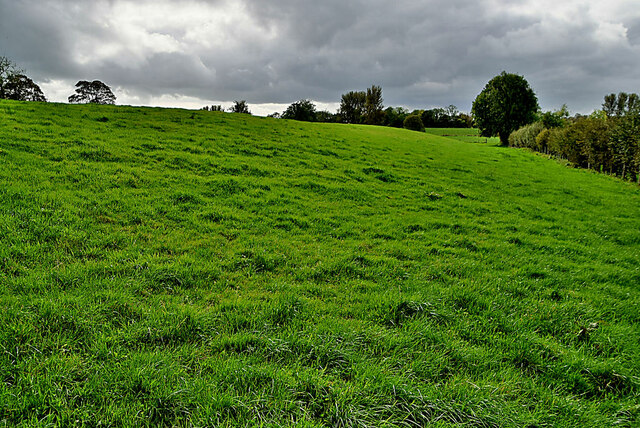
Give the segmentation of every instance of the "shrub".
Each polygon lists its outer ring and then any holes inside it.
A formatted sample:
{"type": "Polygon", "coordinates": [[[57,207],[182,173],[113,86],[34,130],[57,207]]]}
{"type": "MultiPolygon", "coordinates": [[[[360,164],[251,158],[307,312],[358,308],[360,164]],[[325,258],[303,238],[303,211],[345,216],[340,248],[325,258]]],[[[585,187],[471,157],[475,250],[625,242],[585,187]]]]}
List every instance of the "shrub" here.
{"type": "Polygon", "coordinates": [[[536,137],[543,131],[544,127],[541,122],[535,122],[535,123],[528,125],[522,127],[515,131],[511,133],[508,140],[509,142],[509,146],[516,147],[525,147],[533,149],[536,149],[537,144],[536,137]]]}
{"type": "Polygon", "coordinates": [[[413,114],[408,116],[407,116],[403,124],[406,129],[422,132],[426,131],[421,118],[419,114],[413,114]]]}

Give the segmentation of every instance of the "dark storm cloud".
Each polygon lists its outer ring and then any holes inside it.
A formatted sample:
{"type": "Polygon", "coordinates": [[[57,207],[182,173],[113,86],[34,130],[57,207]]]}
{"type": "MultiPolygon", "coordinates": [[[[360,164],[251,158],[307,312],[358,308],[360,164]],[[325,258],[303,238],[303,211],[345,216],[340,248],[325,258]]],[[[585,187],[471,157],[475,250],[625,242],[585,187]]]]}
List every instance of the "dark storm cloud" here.
{"type": "Polygon", "coordinates": [[[631,3],[622,0],[602,6],[570,1],[560,4],[549,0],[509,2],[500,0],[453,1],[312,0],[124,1],[0,0],[0,55],[6,55],[24,67],[37,80],[49,79],[72,85],[76,80],[98,78],[143,102],[166,95],[179,95],[206,100],[246,99],[251,103],[287,103],[304,97],[326,102],[337,102],[344,91],[382,84],[386,104],[424,107],[453,104],[467,111],[474,97],[491,77],[504,70],[524,75],[537,92],[543,107],[552,108],[566,102],[573,111],[589,111],[598,107],[604,94],[621,90],[640,92],[637,69],[640,65],[640,16],[631,3]]]}

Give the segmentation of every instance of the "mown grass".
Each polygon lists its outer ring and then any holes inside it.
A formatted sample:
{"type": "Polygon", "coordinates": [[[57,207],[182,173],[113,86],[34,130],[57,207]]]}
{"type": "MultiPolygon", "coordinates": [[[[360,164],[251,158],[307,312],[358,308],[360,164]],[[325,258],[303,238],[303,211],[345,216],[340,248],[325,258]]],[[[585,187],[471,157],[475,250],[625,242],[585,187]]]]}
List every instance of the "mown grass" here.
{"type": "Polygon", "coordinates": [[[144,108],[1,102],[0,112],[0,423],[9,426],[485,426],[637,426],[639,422],[640,324],[640,193],[637,187],[606,176],[569,168],[527,152],[486,144],[468,144],[452,138],[377,127],[301,123],[221,113],[144,108]]]}

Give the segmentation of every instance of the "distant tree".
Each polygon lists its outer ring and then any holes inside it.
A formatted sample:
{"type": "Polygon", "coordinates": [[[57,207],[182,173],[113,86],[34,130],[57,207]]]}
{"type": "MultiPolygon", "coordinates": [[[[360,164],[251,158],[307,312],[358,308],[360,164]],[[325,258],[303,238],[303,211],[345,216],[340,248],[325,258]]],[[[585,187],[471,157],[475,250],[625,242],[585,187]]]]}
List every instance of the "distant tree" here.
{"type": "Polygon", "coordinates": [[[331,123],[335,123],[337,120],[337,115],[328,111],[324,110],[321,110],[316,112],[316,121],[318,122],[331,123]]]}
{"type": "Polygon", "coordinates": [[[95,80],[91,82],[87,81],[80,81],[76,83],[75,93],[68,97],[69,103],[85,103],[109,105],[115,104],[116,97],[108,86],[99,80],[95,80]]]}
{"type": "Polygon", "coordinates": [[[382,89],[380,86],[373,85],[367,89],[366,94],[363,117],[364,123],[372,125],[383,125],[384,119],[382,89]]]}
{"type": "Polygon", "coordinates": [[[290,119],[294,120],[312,122],[316,121],[316,108],[315,104],[311,101],[306,99],[302,99],[302,100],[292,103],[285,111],[282,115],[282,119],[290,119]]]}
{"type": "Polygon", "coordinates": [[[31,79],[25,75],[21,74],[14,74],[7,80],[4,86],[4,98],[13,100],[24,101],[31,101],[46,102],[47,100],[39,86],[31,79]]]}
{"type": "Polygon", "coordinates": [[[45,102],[46,99],[40,87],[31,79],[25,75],[23,70],[19,69],[14,62],[3,56],[0,56],[0,99],[8,99],[22,101],[36,101],[45,102]]]}
{"type": "Polygon", "coordinates": [[[338,114],[343,122],[348,123],[361,123],[361,121],[366,101],[366,92],[360,91],[351,91],[342,95],[341,102],[338,114]]]}
{"type": "Polygon", "coordinates": [[[251,114],[249,107],[246,101],[244,100],[239,101],[235,100],[233,106],[228,110],[233,113],[238,113],[251,114]]]}
{"type": "Polygon", "coordinates": [[[202,110],[207,111],[215,111],[219,112],[224,111],[223,107],[220,105],[213,105],[209,106],[204,106],[202,109],[202,110]]]}
{"type": "Polygon", "coordinates": [[[455,105],[450,105],[444,108],[436,108],[425,110],[420,113],[424,125],[428,128],[460,128],[471,127],[473,119],[470,115],[460,112],[455,105]]]}
{"type": "Polygon", "coordinates": [[[605,95],[604,100],[604,102],[602,106],[602,109],[606,114],[609,117],[615,116],[616,108],[616,94],[612,93],[608,95],[605,95]]]}
{"type": "Polygon", "coordinates": [[[521,126],[534,122],[539,108],[536,95],[523,76],[503,72],[489,81],[473,103],[472,112],[476,125],[480,130],[482,136],[489,137],[498,135],[502,144],[507,146],[509,134],[521,126]]]}
{"type": "Polygon", "coordinates": [[[282,114],[279,112],[275,112],[266,116],[270,118],[280,119],[282,118],[282,114]]]}
{"type": "Polygon", "coordinates": [[[620,92],[618,95],[616,100],[615,113],[616,116],[623,116],[627,110],[626,107],[627,109],[628,94],[624,92],[620,92]]]}
{"type": "Polygon", "coordinates": [[[607,117],[621,117],[629,114],[634,115],[640,114],[640,97],[635,93],[628,94],[624,92],[621,92],[617,94],[612,93],[605,96],[602,110],[606,113],[607,117]]]}
{"type": "Polygon", "coordinates": [[[419,114],[412,114],[408,116],[407,116],[404,121],[404,128],[411,130],[422,132],[426,130],[419,114]]]}
{"type": "Polygon", "coordinates": [[[421,114],[421,119],[425,127],[432,128],[441,127],[445,127],[445,110],[441,108],[436,108],[432,109],[424,110],[421,114]]]}
{"type": "Polygon", "coordinates": [[[9,59],[3,56],[0,56],[0,99],[5,99],[5,88],[10,79],[14,76],[18,74],[22,74],[23,70],[18,69],[15,63],[9,59]]]}
{"type": "Polygon", "coordinates": [[[409,112],[406,108],[402,107],[389,107],[384,110],[384,125],[392,127],[401,128],[404,126],[404,121],[409,114],[409,112]]]}
{"type": "Polygon", "coordinates": [[[629,114],[636,115],[640,115],[640,97],[639,95],[635,93],[631,93],[628,97],[627,104],[627,111],[629,114]]]}
{"type": "Polygon", "coordinates": [[[460,112],[458,116],[458,122],[461,128],[472,128],[473,126],[473,117],[469,114],[460,112]]]}

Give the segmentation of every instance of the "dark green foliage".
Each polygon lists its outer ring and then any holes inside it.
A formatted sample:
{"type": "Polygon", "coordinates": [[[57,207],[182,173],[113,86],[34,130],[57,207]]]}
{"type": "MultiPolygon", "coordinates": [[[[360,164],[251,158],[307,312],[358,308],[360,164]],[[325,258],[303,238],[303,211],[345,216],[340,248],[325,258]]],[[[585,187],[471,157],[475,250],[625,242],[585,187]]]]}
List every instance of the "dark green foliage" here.
{"type": "Polygon", "coordinates": [[[251,114],[249,107],[246,101],[242,100],[238,101],[236,100],[232,106],[229,109],[230,112],[234,113],[251,114]]]}
{"type": "Polygon", "coordinates": [[[364,106],[363,119],[365,124],[374,125],[383,125],[384,119],[382,89],[380,86],[372,85],[366,92],[366,98],[364,106]]]}
{"type": "Polygon", "coordinates": [[[69,104],[70,103],[110,104],[111,105],[115,104],[116,97],[108,86],[99,80],[95,80],[91,82],[87,81],[80,81],[76,83],[75,93],[68,97],[69,104]]]}
{"type": "Polygon", "coordinates": [[[425,128],[424,124],[422,122],[420,115],[416,114],[411,114],[405,118],[403,124],[403,128],[415,131],[424,132],[425,128]]]}
{"type": "Polygon", "coordinates": [[[351,91],[342,95],[338,114],[340,117],[342,122],[356,124],[361,123],[367,97],[366,92],[360,91],[351,91]]]}
{"type": "Polygon", "coordinates": [[[321,110],[316,112],[316,121],[320,122],[329,123],[333,123],[337,122],[337,114],[335,114],[325,110],[321,110]]]}
{"type": "Polygon", "coordinates": [[[0,374],[0,426],[353,426],[436,426],[518,427],[637,426],[640,364],[640,275],[640,190],[634,185],[572,168],[526,151],[502,149],[496,139],[485,140],[469,129],[429,129],[438,135],[387,128],[308,123],[186,110],[0,101],[0,374]]]}
{"type": "Polygon", "coordinates": [[[22,70],[18,69],[16,65],[6,57],[0,56],[0,99],[6,99],[20,101],[31,101],[46,102],[46,99],[41,89],[33,80],[26,76],[22,70]]]}
{"type": "Polygon", "coordinates": [[[628,94],[624,92],[621,92],[617,95],[613,93],[605,96],[603,105],[602,106],[604,111],[608,117],[621,117],[627,115],[635,116],[640,114],[640,96],[635,93],[628,94]]]}
{"type": "Polygon", "coordinates": [[[4,98],[12,100],[23,101],[29,101],[46,102],[47,100],[39,86],[28,77],[22,74],[15,74],[10,77],[4,86],[4,98]]]}
{"type": "Polygon", "coordinates": [[[424,125],[429,128],[468,128],[472,127],[472,117],[466,114],[459,112],[456,106],[450,105],[445,108],[439,108],[424,110],[421,114],[421,118],[424,125]]]}
{"type": "Polygon", "coordinates": [[[400,107],[389,107],[384,110],[385,116],[384,121],[384,125],[397,128],[404,128],[404,121],[410,112],[406,108],[400,107]]]}
{"type": "Polygon", "coordinates": [[[551,129],[565,126],[566,123],[569,116],[569,112],[567,106],[563,105],[560,110],[554,111],[549,111],[545,112],[541,115],[540,120],[544,128],[551,129]]]}
{"type": "Polygon", "coordinates": [[[15,63],[8,58],[0,55],[0,99],[6,99],[5,91],[5,87],[10,79],[15,75],[23,73],[23,71],[18,69],[15,63]]]}
{"type": "Polygon", "coordinates": [[[382,94],[382,87],[373,85],[365,91],[351,91],[342,95],[340,106],[338,113],[339,120],[344,123],[353,123],[351,124],[363,123],[371,125],[383,125],[385,121],[385,115],[382,94]]]}
{"type": "Polygon", "coordinates": [[[507,146],[509,134],[522,126],[533,122],[539,109],[536,95],[524,78],[518,75],[504,72],[490,80],[473,102],[472,111],[476,127],[480,129],[481,135],[489,137],[498,135],[502,144],[507,146]]]}
{"type": "Polygon", "coordinates": [[[294,120],[310,122],[314,122],[317,120],[316,113],[316,107],[314,103],[309,100],[304,99],[293,103],[285,110],[281,116],[284,119],[290,119],[294,120]]]}

